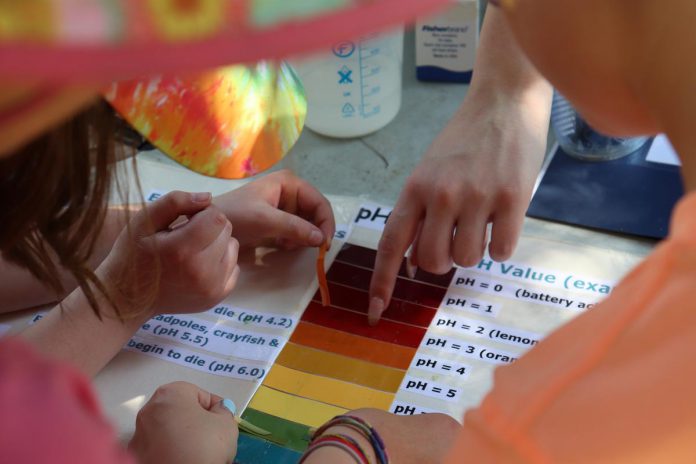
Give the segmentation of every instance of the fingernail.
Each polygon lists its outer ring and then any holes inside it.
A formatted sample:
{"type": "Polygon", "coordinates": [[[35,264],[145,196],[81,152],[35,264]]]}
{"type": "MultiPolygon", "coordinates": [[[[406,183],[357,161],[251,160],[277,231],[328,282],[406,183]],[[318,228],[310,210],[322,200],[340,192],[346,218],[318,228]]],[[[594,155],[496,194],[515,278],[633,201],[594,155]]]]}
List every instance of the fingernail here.
{"type": "Polygon", "coordinates": [[[374,326],[378,323],[382,313],[384,309],[384,302],[381,298],[377,297],[372,297],[370,301],[368,312],[368,321],[369,325],[374,326]]]}
{"type": "Polygon", "coordinates": [[[212,196],[210,192],[199,192],[197,193],[191,193],[191,199],[193,202],[202,203],[206,203],[210,201],[212,196]]]}
{"type": "Polygon", "coordinates": [[[220,224],[225,224],[228,222],[226,216],[222,213],[218,213],[215,218],[216,221],[220,224]]]}
{"type": "Polygon", "coordinates": [[[413,262],[413,258],[411,253],[409,253],[406,260],[406,270],[407,276],[411,279],[415,279],[415,276],[418,268],[417,267],[413,262]]]}
{"type": "Polygon", "coordinates": [[[496,249],[489,248],[489,254],[491,258],[495,261],[501,262],[507,260],[511,256],[513,251],[512,246],[508,244],[503,244],[505,245],[500,246],[496,249]]]}
{"type": "Polygon", "coordinates": [[[323,235],[321,231],[314,229],[310,234],[309,240],[311,245],[318,246],[322,245],[324,239],[323,235]]]}
{"type": "Polygon", "coordinates": [[[231,412],[233,416],[236,416],[237,410],[236,404],[230,399],[223,399],[221,403],[222,403],[223,408],[224,407],[231,412]]]}
{"type": "Polygon", "coordinates": [[[516,0],[489,0],[489,3],[497,7],[501,7],[505,9],[510,9],[515,6],[516,2],[516,0]]]}

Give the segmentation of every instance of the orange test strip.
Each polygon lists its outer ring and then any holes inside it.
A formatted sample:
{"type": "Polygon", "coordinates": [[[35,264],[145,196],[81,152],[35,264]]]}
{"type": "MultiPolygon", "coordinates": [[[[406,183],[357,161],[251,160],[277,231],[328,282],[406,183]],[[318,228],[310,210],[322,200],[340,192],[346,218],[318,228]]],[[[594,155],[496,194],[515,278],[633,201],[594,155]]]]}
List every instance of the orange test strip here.
{"type": "Polygon", "coordinates": [[[325,270],[325,257],[327,250],[328,246],[328,242],[326,242],[320,246],[319,251],[318,257],[316,263],[316,267],[317,277],[319,285],[322,302],[322,306],[330,306],[330,295],[325,270]]]}

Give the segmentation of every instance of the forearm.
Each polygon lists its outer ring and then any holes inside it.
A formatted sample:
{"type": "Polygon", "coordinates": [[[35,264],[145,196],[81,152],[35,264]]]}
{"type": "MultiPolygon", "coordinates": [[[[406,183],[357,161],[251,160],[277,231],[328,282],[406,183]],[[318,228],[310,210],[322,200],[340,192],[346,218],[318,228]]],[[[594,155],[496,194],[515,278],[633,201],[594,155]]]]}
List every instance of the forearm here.
{"type": "MultiPolygon", "coordinates": [[[[50,288],[38,280],[27,270],[0,257],[0,314],[50,303],[58,301],[77,287],[77,283],[70,273],[58,266],[61,281],[65,291],[62,295],[58,295],[50,288]]],[[[102,228],[89,261],[89,265],[92,269],[96,269],[110,251],[116,238],[125,225],[127,218],[126,211],[132,213],[139,207],[135,206],[111,206],[108,211],[102,228]]]]}
{"type": "MultiPolygon", "coordinates": [[[[466,97],[450,122],[451,129],[457,138],[456,145],[471,144],[473,136],[479,146],[487,146],[492,150],[504,151],[523,156],[535,165],[540,165],[544,155],[548,132],[553,88],[537,71],[519,47],[500,11],[490,8],[486,14],[472,82],[466,97]]],[[[492,153],[488,151],[486,158],[504,153],[500,152],[492,153]]]]}
{"type": "MultiPolygon", "coordinates": [[[[71,363],[89,376],[94,376],[113,358],[139,327],[152,316],[148,313],[143,313],[135,317],[129,317],[124,321],[119,320],[114,309],[104,295],[95,290],[95,296],[100,310],[101,320],[96,315],[82,290],[77,288],[40,320],[22,332],[21,336],[46,356],[71,363]]],[[[122,313],[127,313],[128,309],[125,304],[117,302],[122,313]]],[[[97,269],[97,276],[105,283],[103,274],[97,269]]]]}
{"type": "Polygon", "coordinates": [[[552,87],[540,74],[528,59],[515,40],[503,14],[495,8],[489,8],[484,19],[474,71],[472,83],[466,100],[482,98],[491,104],[500,99],[511,100],[521,103],[550,107],[552,92],[552,87]]]}

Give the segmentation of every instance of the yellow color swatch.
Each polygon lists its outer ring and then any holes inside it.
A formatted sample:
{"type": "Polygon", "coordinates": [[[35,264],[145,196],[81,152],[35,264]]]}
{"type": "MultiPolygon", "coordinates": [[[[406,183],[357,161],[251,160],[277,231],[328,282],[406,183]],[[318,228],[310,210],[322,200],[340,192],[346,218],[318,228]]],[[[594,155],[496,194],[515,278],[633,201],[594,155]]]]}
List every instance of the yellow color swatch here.
{"type": "Polygon", "coordinates": [[[285,392],[302,397],[315,400],[349,409],[356,409],[364,407],[368,407],[387,410],[390,406],[394,398],[394,394],[376,390],[358,385],[325,377],[305,373],[276,364],[270,371],[264,381],[264,385],[285,392]]]}
{"type": "Polygon", "coordinates": [[[340,380],[391,393],[395,393],[398,389],[405,374],[405,371],[352,358],[306,347],[290,342],[283,348],[275,363],[299,371],[340,380]]]}
{"type": "Polygon", "coordinates": [[[327,421],[337,415],[345,414],[348,410],[312,400],[291,395],[262,385],[254,396],[249,406],[256,410],[294,422],[316,428],[320,426],[327,421]]]}

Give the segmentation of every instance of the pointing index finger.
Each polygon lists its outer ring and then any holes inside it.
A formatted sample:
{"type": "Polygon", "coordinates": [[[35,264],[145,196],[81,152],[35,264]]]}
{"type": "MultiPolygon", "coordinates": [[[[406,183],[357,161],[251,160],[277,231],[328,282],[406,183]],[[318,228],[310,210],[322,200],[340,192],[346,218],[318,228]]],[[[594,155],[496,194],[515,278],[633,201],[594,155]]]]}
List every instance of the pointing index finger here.
{"type": "Polygon", "coordinates": [[[378,246],[375,266],[370,285],[370,302],[368,310],[368,322],[372,325],[377,324],[382,313],[389,304],[398,273],[407,248],[412,242],[416,234],[420,220],[420,211],[401,207],[399,201],[389,217],[378,246]]]}

